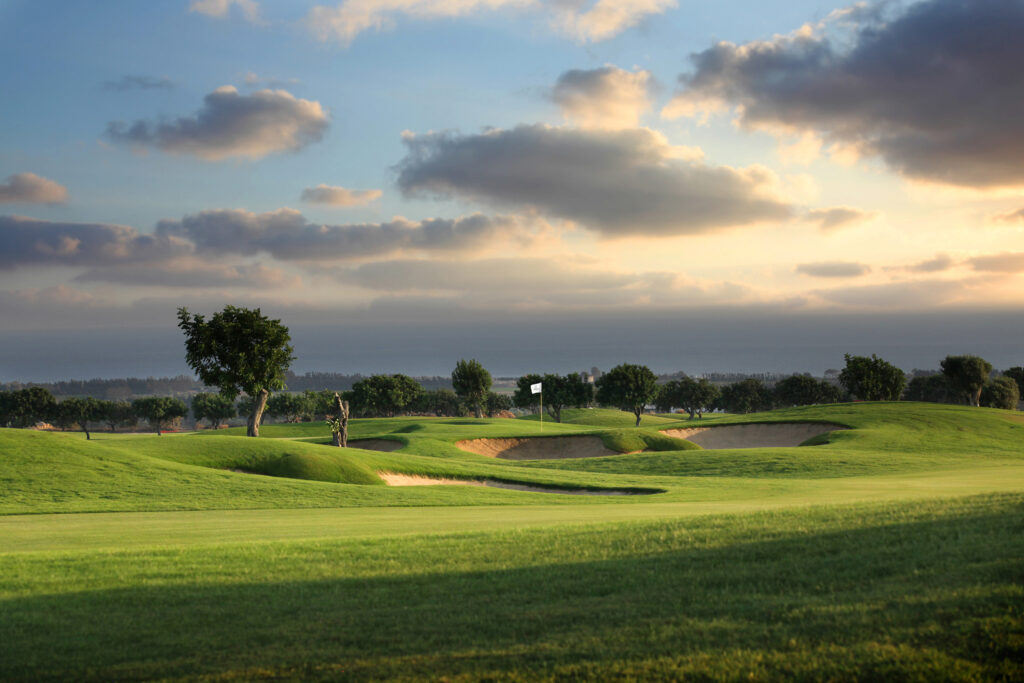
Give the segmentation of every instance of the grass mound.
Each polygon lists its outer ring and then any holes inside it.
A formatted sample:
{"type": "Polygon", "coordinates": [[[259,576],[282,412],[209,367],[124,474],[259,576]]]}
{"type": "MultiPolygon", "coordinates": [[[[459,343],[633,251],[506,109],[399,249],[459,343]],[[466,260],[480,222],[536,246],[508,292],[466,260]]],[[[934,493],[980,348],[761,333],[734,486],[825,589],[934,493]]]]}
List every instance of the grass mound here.
{"type": "Polygon", "coordinates": [[[621,453],[631,453],[639,451],[674,451],[701,450],[700,446],[684,439],[672,437],[653,430],[619,429],[601,433],[602,440],[607,447],[621,453]]]}
{"type": "Polygon", "coordinates": [[[268,463],[261,473],[278,477],[340,483],[371,485],[384,485],[383,481],[367,466],[341,454],[328,453],[305,453],[287,454],[268,463]]]}

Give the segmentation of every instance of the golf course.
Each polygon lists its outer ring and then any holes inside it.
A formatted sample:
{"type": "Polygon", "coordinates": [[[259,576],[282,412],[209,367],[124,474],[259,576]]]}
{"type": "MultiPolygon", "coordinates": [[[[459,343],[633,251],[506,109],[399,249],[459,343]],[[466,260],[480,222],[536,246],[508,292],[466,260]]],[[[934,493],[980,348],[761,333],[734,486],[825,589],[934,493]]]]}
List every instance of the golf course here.
{"type": "Polygon", "coordinates": [[[631,413],[602,409],[565,409],[561,424],[537,419],[399,418],[352,419],[347,448],[336,448],[324,423],[266,424],[253,439],[241,428],[167,434],[79,433],[0,428],[0,679],[5,680],[740,680],[1021,680],[1024,676],[1024,416],[1016,411],[911,402],[860,402],[786,409],[743,415],[644,415],[638,428],[631,413]]]}

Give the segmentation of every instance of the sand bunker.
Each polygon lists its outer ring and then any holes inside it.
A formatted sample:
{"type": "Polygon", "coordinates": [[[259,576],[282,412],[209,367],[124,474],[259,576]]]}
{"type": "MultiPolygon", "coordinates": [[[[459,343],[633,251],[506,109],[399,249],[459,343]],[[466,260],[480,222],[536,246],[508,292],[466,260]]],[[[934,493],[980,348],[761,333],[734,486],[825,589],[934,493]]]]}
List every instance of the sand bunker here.
{"type": "Polygon", "coordinates": [[[575,495],[609,495],[613,496],[634,495],[648,495],[665,492],[657,489],[578,489],[547,487],[488,479],[484,480],[473,480],[433,477],[385,472],[377,472],[378,476],[389,486],[461,485],[466,486],[481,486],[521,491],[575,495]]]}
{"type": "Polygon", "coordinates": [[[768,424],[747,424],[662,430],[662,434],[688,440],[699,445],[705,449],[732,449],[778,447],[794,447],[815,436],[848,428],[841,425],[824,423],[772,423],[768,424]]]}
{"type": "Polygon", "coordinates": [[[346,444],[350,447],[369,450],[382,451],[394,451],[401,448],[405,445],[399,441],[384,439],[360,439],[358,440],[349,440],[346,444]]]}
{"type": "Polygon", "coordinates": [[[621,453],[607,448],[598,436],[562,436],[556,437],[507,438],[484,438],[460,441],[455,444],[460,449],[480,455],[502,459],[519,460],[584,458],[617,455],[621,453]]]}

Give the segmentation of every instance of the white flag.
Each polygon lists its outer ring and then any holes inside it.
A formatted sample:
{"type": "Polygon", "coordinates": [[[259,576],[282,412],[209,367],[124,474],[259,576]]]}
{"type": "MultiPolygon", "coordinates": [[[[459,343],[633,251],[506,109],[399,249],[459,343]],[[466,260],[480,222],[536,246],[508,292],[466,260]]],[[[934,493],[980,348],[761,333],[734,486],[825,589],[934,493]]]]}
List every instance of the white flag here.
{"type": "Polygon", "coordinates": [[[542,383],[534,383],[536,384],[531,384],[531,394],[537,394],[542,392],[542,383]]]}

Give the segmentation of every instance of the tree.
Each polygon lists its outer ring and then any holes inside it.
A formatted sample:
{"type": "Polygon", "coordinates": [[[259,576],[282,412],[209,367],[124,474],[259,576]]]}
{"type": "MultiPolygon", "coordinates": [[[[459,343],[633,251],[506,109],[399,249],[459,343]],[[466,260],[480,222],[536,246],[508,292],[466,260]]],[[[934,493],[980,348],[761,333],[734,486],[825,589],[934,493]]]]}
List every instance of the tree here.
{"type": "Polygon", "coordinates": [[[233,400],[242,391],[255,399],[254,406],[248,420],[247,436],[258,437],[261,418],[270,392],[285,388],[284,380],[285,374],[294,358],[288,329],[277,320],[273,320],[261,314],[260,309],[247,309],[228,305],[207,322],[202,315],[191,316],[185,307],[178,308],[178,325],[185,334],[186,361],[206,385],[219,387],[221,395],[233,400]]]}
{"type": "Polygon", "coordinates": [[[721,397],[721,390],[705,378],[694,380],[690,377],[679,380],[680,384],[677,396],[679,406],[687,411],[690,420],[696,414],[699,420],[703,418],[703,412],[712,410],[715,403],[721,397]]]}
{"type": "Polygon", "coordinates": [[[953,401],[953,391],[945,375],[940,374],[932,375],[919,375],[910,380],[906,388],[903,398],[908,401],[914,401],[940,403],[949,403],[953,401]]]}
{"type": "Polygon", "coordinates": [[[509,411],[513,406],[512,398],[508,395],[494,392],[488,392],[486,403],[486,408],[488,417],[492,417],[503,411],[509,411]]]}
{"type": "Polygon", "coordinates": [[[375,375],[355,383],[352,390],[352,405],[358,413],[367,415],[391,417],[401,412],[414,403],[423,391],[422,386],[412,378],[402,374],[375,375]]]}
{"type": "Polygon", "coordinates": [[[54,418],[57,403],[50,391],[42,387],[30,387],[11,392],[5,392],[0,404],[0,425],[7,425],[15,427],[26,427],[39,422],[47,422],[54,418]]]}
{"type": "Polygon", "coordinates": [[[543,375],[531,374],[519,378],[512,401],[519,407],[525,408],[537,405],[541,402],[540,394],[532,394],[532,384],[541,383],[542,387],[544,408],[555,421],[561,423],[561,411],[568,406],[580,407],[587,405],[590,401],[592,389],[579,373],[570,373],[563,376],[555,374],[547,374],[543,375]]]}
{"type": "Polygon", "coordinates": [[[436,415],[438,417],[454,417],[463,416],[465,412],[463,405],[453,390],[443,388],[432,391],[426,391],[419,395],[412,407],[416,412],[436,415]]]}
{"type": "Polygon", "coordinates": [[[337,447],[347,448],[348,426],[350,411],[350,406],[349,401],[341,399],[343,398],[335,391],[333,398],[335,409],[335,414],[327,416],[327,423],[330,427],[332,431],[333,441],[333,445],[337,447]]]}
{"type": "Polygon", "coordinates": [[[854,356],[844,354],[846,364],[839,376],[840,382],[849,393],[862,400],[872,401],[879,400],[899,400],[906,384],[906,376],[900,369],[873,354],[870,358],[863,356],[854,356]]]}
{"type": "Polygon", "coordinates": [[[836,403],[842,400],[842,391],[834,385],[828,382],[815,379],[808,375],[793,375],[780,381],[775,385],[774,392],[775,404],[782,407],[802,406],[829,403],[836,403]]]}
{"type": "Polygon", "coordinates": [[[980,404],[983,406],[1008,410],[1016,410],[1020,397],[1019,389],[1016,382],[1012,377],[1000,376],[990,381],[983,387],[980,398],[980,404]]]}
{"type": "Polygon", "coordinates": [[[92,397],[83,398],[71,397],[59,403],[57,409],[63,421],[67,421],[68,425],[77,423],[86,435],[88,441],[91,438],[88,422],[101,420],[103,416],[103,411],[101,403],[92,397]]]}
{"type": "Polygon", "coordinates": [[[727,385],[722,388],[720,397],[718,402],[725,411],[732,413],[745,413],[766,411],[771,409],[773,405],[773,394],[759,379],[749,378],[727,385]]]}
{"type": "Polygon", "coordinates": [[[115,432],[118,426],[132,426],[136,424],[138,418],[132,412],[130,403],[126,401],[101,401],[101,417],[98,418],[107,424],[111,432],[115,432]]]}
{"type": "Polygon", "coordinates": [[[217,429],[222,422],[236,416],[237,410],[233,400],[220,394],[210,393],[200,393],[193,396],[191,405],[193,414],[197,421],[205,419],[209,422],[212,429],[217,429]]]}
{"type": "Polygon", "coordinates": [[[305,395],[293,393],[278,393],[268,399],[265,410],[265,413],[275,418],[282,418],[287,422],[300,422],[304,414],[308,412],[305,395]]]}
{"type": "Polygon", "coordinates": [[[474,409],[475,418],[482,418],[482,407],[486,401],[487,394],[492,384],[492,379],[490,374],[477,360],[473,359],[468,361],[459,359],[452,373],[452,382],[454,390],[458,396],[472,405],[474,409]]]}
{"type": "Polygon", "coordinates": [[[958,356],[948,356],[939,363],[942,371],[953,390],[957,393],[971,406],[979,406],[981,392],[992,371],[992,365],[980,357],[971,355],[960,355],[958,356]]]}
{"type": "Polygon", "coordinates": [[[517,381],[517,385],[512,398],[514,405],[519,408],[534,410],[538,409],[540,398],[539,394],[534,394],[531,388],[533,384],[542,383],[543,379],[540,374],[532,373],[526,375],[520,376],[517,381]]]}
{"type": "Polygon", "coordinates": [[[1017,383],[1019,392],[1021,396],[1024,396],[1024,367],[1016,366],[1018,367],[1012,367],[1002,372],[1004,376],[1012,378],[1017,383]]]}
{"type": "Polygon", "coordinates": [[[186,404],[181,399],[170,397],[146,397],[132,401],[132,412],[146,420],[155,428],[157,434],[160,436],[165,424],[175,419],[184,417],[188,411],[186,404]]]}
{"type": "Polygon", "coordinates": [[[601,376],[597,381],[597,399],[602,405],[618,407],[623,410],[632,411],[636,418],[636,426],[639,426],[643,410],[657,395],[658,388],[656,382],[657,378],[651,370],[645,366],[630,364],[621,364],[601,376]]]}

